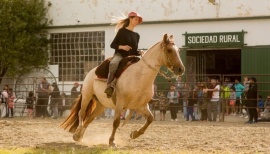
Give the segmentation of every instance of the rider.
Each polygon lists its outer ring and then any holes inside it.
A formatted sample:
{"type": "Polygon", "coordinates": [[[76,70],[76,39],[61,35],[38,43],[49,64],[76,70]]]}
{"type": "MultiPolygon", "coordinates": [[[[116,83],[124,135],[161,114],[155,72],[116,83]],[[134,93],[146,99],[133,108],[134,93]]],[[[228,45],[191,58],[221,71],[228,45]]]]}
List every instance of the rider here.
{"type": "Polygon", "coordinates": [[[141,52],[137,50],[140,37],[140,35],[136,32],[134,32],[134,28],[139,24],[141,24],[143,20],[141,16],[136,12],[130,12],[127,18],[118,20],[116,26],[115,25],[116,32],[118,29],[118,31],[114,39],[111,44],[111,48],[115,49],[115,52],[113,58],[110,63],[109,70],[109,74],[107,82],[107,88],[104,93],[106,93],[108,98],[109,98],[113,95],[115,84],[116,81],[114,80],[115,76],[115,73],[118,67],[119,62],[125,57],[132,55],[139,55],[142,53],[141,52]]]}

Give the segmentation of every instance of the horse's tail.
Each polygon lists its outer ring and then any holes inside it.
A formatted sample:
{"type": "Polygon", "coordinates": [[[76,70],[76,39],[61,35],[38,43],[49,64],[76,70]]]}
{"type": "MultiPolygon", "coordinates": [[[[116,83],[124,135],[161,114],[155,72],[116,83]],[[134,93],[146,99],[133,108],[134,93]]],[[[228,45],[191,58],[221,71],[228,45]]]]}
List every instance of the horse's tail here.
{"type": "MultiPolygon", "coordinates": [[[[72,133],[75,133],[76,130],[79,125],[79,111],[81,110],[81,106],[82,96],[81,94],[75,101],[75,102],[71,110],[71,112],[69,116],[67,118],[60,126],[61,127],[68,131],[72,133]]],[[[94,95],[93,99],[91,99],[86,109],[85,115],[84,115],[83,119],[84,121],[87,116],[87,115],[91,114],[96,107],[96,103],[97,99],[94,95]]]]}

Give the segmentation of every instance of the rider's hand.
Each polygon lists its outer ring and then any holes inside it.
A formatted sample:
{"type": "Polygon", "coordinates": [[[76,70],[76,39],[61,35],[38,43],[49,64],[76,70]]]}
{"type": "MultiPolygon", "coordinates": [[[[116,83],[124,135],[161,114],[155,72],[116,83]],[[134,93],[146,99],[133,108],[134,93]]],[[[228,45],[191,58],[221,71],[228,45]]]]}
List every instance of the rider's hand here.
{"type": "Polygon", "coordinates": [[[144,51],[143,50],[139,50],[141,51],[138,51],[140,55],[144,55],[144,51]]]}
{"type": "Polygon", "coordinates": [[[130,46],[126,45],[121,45],[120,44],[119,49],[125,50],[123,51],[128,51],[132,49],[130,46]]]}

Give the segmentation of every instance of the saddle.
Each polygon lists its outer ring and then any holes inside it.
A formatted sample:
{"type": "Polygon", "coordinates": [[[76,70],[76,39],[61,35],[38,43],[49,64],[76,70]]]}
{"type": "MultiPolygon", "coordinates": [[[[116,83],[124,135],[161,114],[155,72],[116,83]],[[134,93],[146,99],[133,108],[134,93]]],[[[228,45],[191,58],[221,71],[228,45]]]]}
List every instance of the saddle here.
{"type": "MultiPolygon", "coordinates": [[[[118,78],[119,78],[126,68],[127,68],[131,65],[139,61],[140,59],[139,57],[133,56],[128,56],[130,57],[125,57],[120,61],[117,71],[116,69],[115,77],[118,78]]],[[[110,62],[112,59],[112,57],[111,57],[107,59],[100,64],[96,69],[95,74],[96,74],[98,78],[106,79],[108,78],[109,70],[109,66],[110,62]]]]}

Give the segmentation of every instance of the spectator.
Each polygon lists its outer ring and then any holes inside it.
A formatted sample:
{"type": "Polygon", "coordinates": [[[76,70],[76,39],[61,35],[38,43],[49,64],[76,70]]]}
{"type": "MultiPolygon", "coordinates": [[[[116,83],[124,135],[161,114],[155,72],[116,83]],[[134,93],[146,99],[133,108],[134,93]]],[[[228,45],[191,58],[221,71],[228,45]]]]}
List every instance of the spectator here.
{"type": "Polygon", "coordinates": [[[72,101],[77,98],[80,94],[80,91],[77,90],[78,86],[79,88],[79,83],[75,82],[71,90],[71,99],[72,101]]]}
{"type": "Polygon", "coordinates": [[[8,100],[8,85],[5,85],[2,92],[1,93],[1,101],[0,108],[1,106],[0,110],[0,114],[1,112],[0,117],[7,117],[8,113],[7,98],[8,100]]]}
{"type": "Polygon", "coordinates": [[[236,115],[235,105],[236,99],[236,92],[234,87],[233,85],[230,89],[230,100],[229,103],[230,101],[229,105],[231,106],[231,115],[236,115]]]}
{"type": "Polygon", "coordinates": [[[105,117],[109,119],[111,119],[112,118],[111,113],[112,113],[112,109],[108,108],[106,108],[105,111],[105,117]]]}
{"type": "Polygon", "coordinates": [[[34,94],[31,90],[28,94],[28,97],[26,98],[27,112],[27,117],[30,119],[34,118],[33,117],[33,107],[35,99],[34,94]]]}
{"type": "Polygon", "coordinates": [[[126,114],[127,110],[123,110],[120,116],[121,121],[122,120],[125,120],[126,116],[126,114]]]}
{"type": "Polygon", "coordinates": [[[53,82],[55,83],[52,84],[53,90],[51,94],[51,100],[50,104],[52,112],[52,117],[53,119],[57,119],[58,117],[58,106],[61,102],[62,99],[61,98],[60,91],[58,87],[57,83],[53,82]]]}
{"type": "Polygon", "coordinates": [[[206,83],[201,83],[201,85],[203,93],[203,100],[201,106],[200,104],[201,110],[201,114],[202,112],[201,116],[201,120],[203,121],[207,121],[207,106],[209,102],[210,104],[210,100],[207,96],[207,92],[205,92],[206,88],[207,90],[206,83]]]}
{"type": "Polygon", "coordinates": [[[258,106],[257,110],[258,114],[258,118],[261,118],[260,114],[261,116],[261,114],[264,110],[264,103],[262,97],[262,95],[260,95],[259,94],[258,99],[257,108],[258,106]]]}
{"type": "Polygon", "coordinates": [[[176,90],[179,94],[179,101],[178,106],[179,104],[179,109],[177,110],[181,109],[179,110],[183,111],[183,108],[181,108],[183,105],[183,99],[182,92],[185,84],[184,83],[183,81],[182,83],[182,78],[183,77],[179,76],[178,77],[176,80],[175,84],[176,90]]]}
{"type": "Polygon", "coordinates": [[[41,81],[38,85],[37,90],[38,96],[37,105],[36,109],[37,109],[36,117],[41,117],[45,118],[46,117],[50,117],[50,114],[49,114],[47,109],[49,97],[50,89],[50,85],[47,81],[45,77],[43,77],[42,76],[41,81]]]}
{"type": "Polygon", "coordinates": [[[211,78],[210,82],[211,84],[210,89],[206,89],[206,91],[211,93],[212,91],[212,96],[210,100],[210,103],[208,103],[207,111],[208,113],[208,121],[212,121],[216,122],[217,118],[218,105],[219,101],[220,85],[217,84],[217,79],[215,78],[211,78]],[[212,115],[213,112],[213,117],[212,115]]]}
{"type": "Polygon", "coordinates": [[[198,103],[197,102],[197,100],[196,93],[194,91],[190,91],[189,94],[188,99],[187,110],[187,114],[186,121],[189,121],[189,116],[191,116],[193,122],[194,120],[195,122],[195,118],[193,114],[194,104],[198,103]]]}
{"type": "Polygon", "coordinates": [[[267,120],[270,118],[269,114],[270,108],[270,96],[267,96],[267,100],[264,102],[264,106],[265,110],[264,108],[264,113],[263,116],[264,114],[264,119],[268,119],[267,120]]]}
{"type": "Polygon", "coordinates": [[[62,117],[64,111],[65,111],[67,107],[66,104],[67,106],[66,102],[67,104],[66,95],[67,94],[63,93],[61,94],[62,100],[58,105],[58,107],[59,115],[57,116],[62,117]]]}
{"type": "Polygon", "coordinates": [[[5,107],[5,103],[3,99],[2,93],[1,91],[0,98],[0,117],[1,119],[3,112],[4,114],[5,107]]]}
{"type": "Polygon", "coordinates": [[[15,97],[13,93],[13,89],[11,88],[9,88],[8,93],[8,101],[7,102],[8,106],[8,110],[11,112],[7,112],[10,113],[10,117],[9,114],[6,116],[9,117],[13,118],[14,116],[14,111],[15,101],[14,103],[15,97]]]}
{"type": "Polygon", "coordinates": [[[247,105],[249,113],[249,119],[246,123],[252,124],[253,123],[257,123],[258,119],[258,116],[256,108],[257,108],[257,83],[256,83],[257,81],[255,77],[251,77],[250,79],[249,77],[249,88],[246,94],[247,96],[247,105]]]}
{"type": "Polygon", "coordinates": [[[187,116],[187,100],[190,89],[189,85],[186,83],[185,83],[183,88],[182,91],[182,96],[181,96],[183,103],[183,117],[186,118],[187,116]]]}
{"type": "Polygon", "coordinates": [[[152,113],[154,112],[156,104],[157,104],[159,100],[158,101],[159,97],[157,91],[157,85],[154,83],[152,86],[152,90],[153,94],[152,98],[149,102],[148,105],[149,103],[149,108],[152,113]]]}
{"type": "Polygon", "coordinates": [[[244,77],[243,85],[244,87],[244,92],[243,93],[245,97],[245,93],[248,91],[249,85],[248,77],[244,77]]]}
{"type": "MultiPolygon", "coordinates": [[[[137,112],[135,112],[135,119],[137,120],[141,120],[142,116],[142,115],[137,112]]],[[[127,117],[127,112],[126,115],[127,117]]],[[[130,111],[130,110],[129,109],[129,111],[130,111]]]]}
{"type": "Polygon", "coordinates": [[[229,115],[229,110],[230,102],[229,104],[230,100],[230,87],[228,85],[229,79],[227,78],[226,77],[223,83],[223,87],[222,85],[221,90],[222,88],[221,92],[222,90],[221,96],[224,106],[226,110],[226,111],[225,115],[229,115]]]}
{"type": "Polygon", "coordinates": [[[160,121],[165,121],[165,117],[167,109],[168,103],[168,102],[164,94],[165,93],[160,93],[159,102],[160,117],[160,121]]]}
{"type": "Polygon", "coordinates": [[[201,86],[201,84],[199,81],[195,86],[194,91],[193,89],[194,95],[195,100],[196,98],[196,102],[194,102],[193,108],[193,112],[195,119],[195,120],[199,120],[201,115],[201,111],[199,107],[199,103],[200,105],[203,97],[202,94],[203,96],[203,94],[201,86]]]}
{"type": "Polygon", "coordinates": [[[241,113],[240,108],[241,96],[245,88],[240,82],[239,79],[236,78],[235,81],[234,88],[235,86],[236,94],[236,101],[235,105],[236,109],[236,113],[241,113]]]}
{"type": "Polygon", "coordinates": [[[177,107],[179,94],[178,93],[175,89],[175,86],[173,85],[170,86],[170,91],[168,92],[167,97],[169,101],[170,110],[172,121],[178,121],[177,116],[177,112],[178,108],[177,107]]]}
{"type": "Polygon", "coordinates": [[[8,100],[8,94],[9,86],[7,85],[5,85],[1,94],[1,102],[5,103],[4,104],[3,107],[4,105],[2,112],[1,111],[2,116],[0,117],[4,117],[7,118],[9,114],[8,103],[7,104],[8,100]]]}
{"type": "Polygon", "coordinates": [[[242,97],[241,101],[242,99],[242,104],[239,106],[243,109],[242,110],[241,109],[242,113],[241,117],[246,118],[248,118],[248,113],[246,107],[247,98],[246,97],[246,93],[248,90],[249,84],[248,77],[244,77],[243,86],[245,87],[241,97],[242,97]]]}

